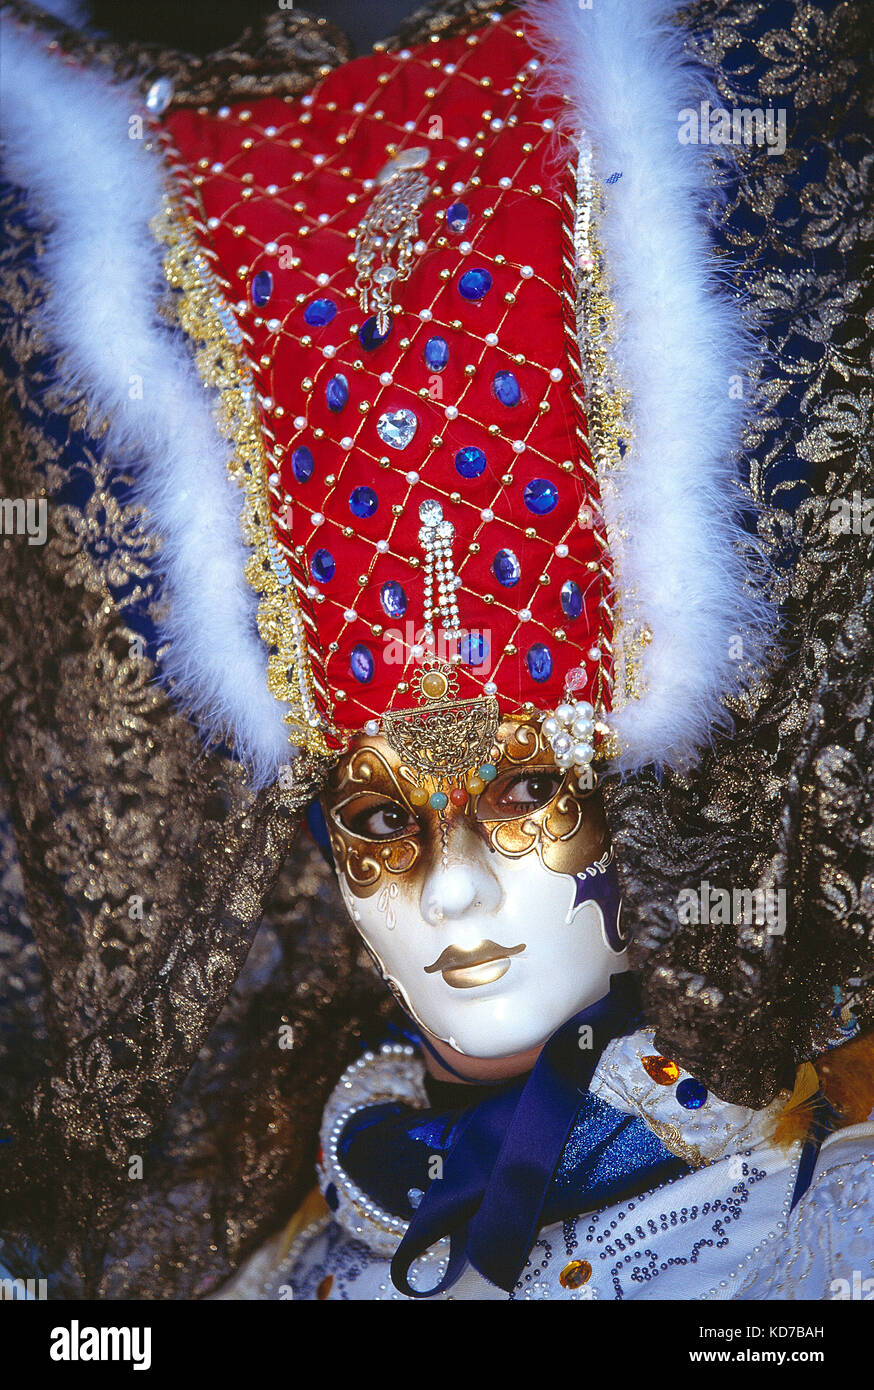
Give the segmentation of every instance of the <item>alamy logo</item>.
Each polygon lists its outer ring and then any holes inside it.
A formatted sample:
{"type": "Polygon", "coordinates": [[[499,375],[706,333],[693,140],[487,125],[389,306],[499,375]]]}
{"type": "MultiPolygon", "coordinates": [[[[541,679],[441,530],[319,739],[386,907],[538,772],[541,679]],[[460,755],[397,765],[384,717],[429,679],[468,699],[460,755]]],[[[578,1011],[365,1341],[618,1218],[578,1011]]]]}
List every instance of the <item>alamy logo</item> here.
{"type": "Polygon", "coordinates": [[[772,889],[718,888],[712,886],[705,880],[696,888],[685,888],[680,891],[676,903],[678,919],[682,925],[710,923],[717,925],[751,925],[766,926],[769,935],[784,935],[786,928],[786,889],[772,889]]]}
{"type": "Polygon", "coordinates": [[[38,1279],[2,1278],[0,1282],[0,1301],[24,1300],[28,1301],[33,1300],[45,1301],[47,1297],[47,1280],[43,1278],[38,1279]]]}
{"type": "Polygon", "coordinates": [[[51,1331],[50,1358],[55,1361],[65,1361],[132,1362],[134,1370],[145,1370],[151,1367],[151,1328],[107,1327],[80,1326],[79,1320],[72,1320],[69,1327],[58,1326],[51,1331]]]}
{"type": "Polygon", "coordinates": [[[745,145],[766,146],[768,155],[783,154],[786,148],[786,109],[737,107],[730,109],[712,107],[707,99],[697,107],[682,108],[678,113],[678,140],[682,144],[745,145]]]}
{"type": "Polygon", "coordinates": [[[26,536],[30,545],[44,545],[47,537],[47,500],[43,498],[0,498],[0,531],[3,535],[16,536],[26,536]]]}

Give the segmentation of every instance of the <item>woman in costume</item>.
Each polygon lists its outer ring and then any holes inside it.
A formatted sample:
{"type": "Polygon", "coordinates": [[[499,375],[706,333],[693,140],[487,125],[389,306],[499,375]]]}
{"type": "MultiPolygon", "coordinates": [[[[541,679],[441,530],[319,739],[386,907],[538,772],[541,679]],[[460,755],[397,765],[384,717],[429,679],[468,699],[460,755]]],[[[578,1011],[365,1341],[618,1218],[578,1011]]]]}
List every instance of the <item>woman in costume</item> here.
{"type": "MultiPolygon", "coordinates": [[[[827,962],[804,921],[818,890],[791,861],[792,837],[809,844],[811,830],[781,820],[793,778],[805,780],[799,710],[768,713],[787,660],[772,648],[769,593],[780,592],[754,543],[736,459],[745,427],[755,435],[750,341],[737,303],[716,275],[702,207],[713,188],[712,149],[678,137],[710,95],[661,6],[472,6],[424,32],[341,64],[324,61],[320,25],[303,26],[300,67],[272,78],[269,54],[239,64],[232,99],[217,101],[195,64],[152,63],[143,110],[86,62],[68,30],[47,42],[13,18],[5,35],[21,84],[8,104],[11,180],[45,221],[45,273],[54,292],[37,322],[60,358],[63,402],[80,394],[109,423],[106,448],[122,460],[161,540],[154,652],[175,699],[205,729],[230,741],[256,798],[233,772],[217,815],[214,784],[175,851],[194,845],[194,871],[179,899],[189,922],[156,900],[148,841],[137,877],[101,900],[126,900],[144,880],[149,907],[114,943],[131,965],[107,989],[107,922],[81,954],[75,975],[91,1011],[52,1020],[62,1072],[40,1080],[24,1105],[9,1169],[24,1199],[7,1238],[7,1264],[23,1268],[28,1204],[44,1197],[48,1174],[22,1160],[30,1135],[47,1162],[58,1146],[70,1157],[70,1183],[83,1153],[99,1154],[100,1284],[116,1238],[112,1215],[123,1166],[174,1104],[193,1055],[217,1025],[230,1038],[269,967],[256,953],[242,997],[234,981],[289,846],[291,822],[316,795],[311,826],[334,860],[341,894],[367,951],[400,1006],[388,1042],[362,1052],[338,1079],[322,1059],[304,1107],[318,1009],[278,1014],[295,1080],[278,1082],[273,1131],[297,1151],[270,1209],[234,1236],[225,1273],[274,1226],[280,1237],[259,1249],[224,1293],[235,1297],[831,1297],[869,1249],[872,1139],[863,1031],[871,994],[869,945],[854,906],[832,907],[840,943],[827,962]],[[301,1136],[330,1085],[322,1122],[319,1181],[326,1213],[286,1224],[304,1187],[309,1142],[301,1136]],[[82,148],[88,151],[88,200],[68,188],[82,148]],[[113,261],[115,304],[100,295],[94,268],[113,261]],[[67,136],[56,131],[57,101],[77,112],[67,136]],[[750,803],[764,777],[767,807],[750,803]]],[[[126,577],[103,573],[97,588],[137,635],[137,601],[126,577]]],[[[846,709],[864,726],[863,688],[847,659],[846,709]]],[[[31,387],[42,411],[63,411],[28,357],[31,387]]],[[[351,983],[350,946],[337,946],[328,969],[351,983]]],[[[323,1038],[340,983],[320,984],[323,1038]]],[[[826,673],[801,693],[819,711],[826,673]]],[[[220,1205],[239,1173],[207,1186],[220,1205]]],[[[357,1027],[378,1045],[375,1006],[357,1027]]]]}

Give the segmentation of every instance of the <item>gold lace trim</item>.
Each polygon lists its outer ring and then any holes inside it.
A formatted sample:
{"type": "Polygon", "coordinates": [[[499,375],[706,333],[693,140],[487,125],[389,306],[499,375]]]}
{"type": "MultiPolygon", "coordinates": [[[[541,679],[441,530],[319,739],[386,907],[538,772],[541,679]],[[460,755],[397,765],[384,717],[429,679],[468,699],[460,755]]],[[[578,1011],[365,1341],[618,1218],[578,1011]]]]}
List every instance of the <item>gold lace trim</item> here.
{"type": "Polygon", "coordinates": [[[334,752],[325,735],[335,735],[323,713],[328,706],[326,689],[314,669],[307,633],[315,634],[315,622],[308,603],[304,602],[305,580],[295,557],[274,532],[269,501],[269,463],[265,451],[254,382],[245,353],[241,331],[197,238],[194,221],[180,195],[167,191],[163,209],[153,223],[153,233],[167,249],[163,262],[166,279],[173,290],[176,320],[195,346],[195,360],[204,385],[219,392],[218,429],[235,445],[228,474],[244,491],[242,522],[243,537],[253,550],[244,570],[248,582],[258,596],[258,630],[268,649],[266,683],[276,699],[288,705],[289,743],[325,757],[334,752]]]}

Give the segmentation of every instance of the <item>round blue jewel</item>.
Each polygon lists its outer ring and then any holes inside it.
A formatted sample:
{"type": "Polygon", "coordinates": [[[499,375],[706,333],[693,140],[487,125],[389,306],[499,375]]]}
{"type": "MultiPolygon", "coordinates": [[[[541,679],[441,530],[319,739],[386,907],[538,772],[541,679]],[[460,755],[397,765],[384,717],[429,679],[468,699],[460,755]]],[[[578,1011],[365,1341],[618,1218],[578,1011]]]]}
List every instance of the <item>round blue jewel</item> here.
{"type": "Polygon", "coordinates": [[[521,566],[514,552],[509,549],[502,549],[496,553],[491,567],[496,580],[504,587],[511,587],[517,583],[521,576],[521,566]]]}
{"type": "Polygon", "coordinates": [[[304,318],[308,325],[321,327],[329,324],[337,314],[337,304],[328,298],[313,300],[304,310],[304,318]]]}
{"type": "Polygon", "coordinates": [[[521,399],[521,390],[517,379],[511,371],[498,371],[493,378],[493,390],[496,397],[503,406],[512,407],[518,405],[521,399]]]}
{"type": "Polygon", "coordinates": [[[571,579],[564,583],[560,592],[560,599],[562,610],[568,619],[575,620],[581,616],[583,605],[582,593],[578,584],[571,579]]]}
{"type": "Polygon", "coordinates": [[[399,582],[393,580],[383,583],[380,592],[380,600],[383,610],[389,617],[398,618],[402,617],[406,611],[407,605],[407,596],[405,590],[399,582]]]}
{"type": "Polygon", "coordinates": [[[534,478],[526,485],[523,496],[526,507],[532,512],[538,515],[544,515],[553,510],[558,500],[558,490],[552,482],[541,478],[534,478]]]}
{"type": "Polygon", "coordinates": [[[431,794],[429,801],[430,806],[434,809],[439,811],[444,810],[448,803],[448,798],[446,794],[438,791],[431,794]]]}
{"type": "Polygon", "coordinates": [[[357,644],[350,653],[350,672],[359,683],[368,684],[373,678],[375,667],[374,657],[370,648],[365,644],[357,644]]]}
{"type": "Polygon", "coordinates": [[[367,486],[357,486],[351,493],[349,499],[349,507],[354,516],[365,518],[372,516],[377,510],[379,503],[377,493],[371,488],[367,486]]]}
{"type": "Polygon", "coordinates": [[[493,281],[489,272],[484,268],[474,268],[464,273],[458,283],[458,290],[464,298],[473,301],[481,299],[491,289],[493,281]]]}
{"type": "Polygon", "coordinates": [[[310,449],[305,446],[300,446],[293,451],[291,458],[291,467],[296,480],[301,483],[307,482],[312,475],[314,468],[314,458],[310,449]]]}
{"type": "Polygon", "coordinates": [[[483,451],[476,446],[469,446],[457,452],[454,460],[456,471],[463,477],[470,479],[478,478],[484,472],[487,460],[483,451]]]}
{"type": "Polygon", "coordinates": [[[262,307],[267,304],[273,292],[274,283],[272,273],[265,270],[257,273],[254,277],[251,284],[251,297],[253,305],[257,307],[262,307]]]}
{"type": "Polygon", "coordinates": [[[393,326],[391,320],[386,333],[380,334],[377,329],[377,316],[370,316],[361,326],[358,331],[358,337],[362,347],[367,351],[371,351],[377,348],[387,341],[391,334],[393,326]]]}
{"type": "Polygon", "coordinates": [[[424,358],[427,366],[434,372],[442,372],[448,363],[449,357],[449,348],[446,340],[438,336],[433,336],[427,341],[424,351],[424,358]]]}
{"type": "Polygon", "coordinates": [[[348,402],[349,391],[347,378],[342,373],[332,377],[327,384],[325,391],[325,396],[328,407],[332,412],[340,412],[348,402]]]}
{"type": "Polygon", "coordinates": [[[680,1105],[689,1110],[695,1110],[701,1108],[707,1100],[708,1090],[702,1083],[694,1079],[688,1078],[678,1084],[676,1090],[676,1098],[680,1105]]]}
{"type": "Polygon", "coordinates": [[[459,234],[464,231],[470,218],[470,212],[467,206],[461,202],[455,202],[447,209],[446,218],[449,230],[459,234]]]}
{"type": "Polygon", "coordinates": [[[548,680],[552,674],[553,668],[553,659],[549,649],[544,643],[536,643],[530,647],[526,655],[526,664],[533,680],[540,682],[548,680]]]}
{"type": "Polygon", "coordinates": [[[495,765],[490,763],[485,763],[478,768],[478,774],[481,779],[487,782],[494,780],[497,775],[497,769],[495,765]]]}
{"type": "Polygon", "coordinates": [[[335,572],[335,561],[333,556],[327,549],[321,548],[314,553],[310,562],[311,575],[319,583],[324,584],[330,582],[335,572]]]}
{"type": "Polygon", "coordinates": [[[489,652],[489,645],[483,633],[474,631],[465,635],[459,646],[459,650],[464,662],[473,667],[482,666],[488,660],[489,652]]]}

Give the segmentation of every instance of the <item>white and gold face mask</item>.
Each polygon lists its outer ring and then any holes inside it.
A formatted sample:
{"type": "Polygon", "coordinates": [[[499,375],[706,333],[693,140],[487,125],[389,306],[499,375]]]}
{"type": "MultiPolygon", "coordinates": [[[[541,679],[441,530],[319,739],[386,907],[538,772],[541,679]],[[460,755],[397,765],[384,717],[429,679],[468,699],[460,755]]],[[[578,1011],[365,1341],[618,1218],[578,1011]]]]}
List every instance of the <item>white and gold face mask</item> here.
{"type": "Polygon", "coordinates": [[[614,871],[600,794],[579,790],[577,779],[557,766],[549,744],[535,719],[512,719],[501,724],[495,741],[501,753],[480,792],[457,789],[441,811],[424,801],[416,776],[381,736],[358,737],[336,768],[323,798],[341,890],[356,925],[389,986],[423,1029],[464,1055],[483,1059],[509,1057],[542,1044],[563,1022],[607,993],[611,975],[626,968],[614,871]]]}

